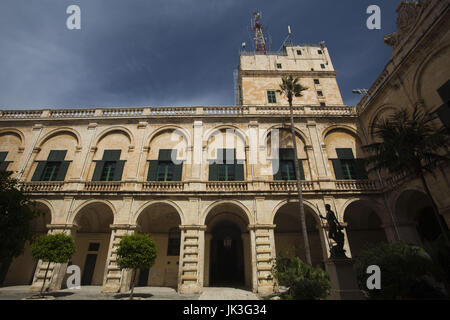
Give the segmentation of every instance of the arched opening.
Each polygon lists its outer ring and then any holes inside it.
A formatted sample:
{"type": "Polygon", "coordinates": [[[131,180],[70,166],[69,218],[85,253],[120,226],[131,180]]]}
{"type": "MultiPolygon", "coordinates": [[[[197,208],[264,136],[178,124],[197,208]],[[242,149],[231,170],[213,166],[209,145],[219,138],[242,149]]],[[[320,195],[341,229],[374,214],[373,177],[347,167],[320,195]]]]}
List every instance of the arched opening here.
{"type": "Polygon", "coordinates": [[[205,223],[207,226],[205,237],[205,266],[204,270],[205,276],[204,282],[206,286],[249,288],[251,287],[251,271],[250,242],[249,233],[247,229],[249,222],[244,212],[237,205],[229,203],[224,203],[215,207],[209,212],[205,223]]]}
{"type": "Polygon", "coordinates": [[[110,225],[113,223],[114,215],[110,207],[104,203],[100,202],[96,202],[84,206],[76,215],[74,221],[74,225],[78,228],[75,235],[75,239],[76,251],[69,263],[80,267],[81,271],[81,286],[95,285],[99,286],[104,283],[106,263],[109,247],[111,234],[110,225]]]}
{"type": "MultiPolygon", "coordinates": [[[[301,224],[300,219],[299,207],[297,202],[288,202],[278,209],[275,215],[274,222],[276,226],[274,231],[276,252],[277,256],[282,255],[290,258],[299,257],[302,261],[306,262],[306,257],[301,224]]],[[[307,231],[308,235],[311,254],[312,265],[318,267],[324,268],[324,252],[318,226],[318,221],[314,212],[308,206],[304,206],[307,231]]]]}
{"type": "Polygon", "coordinates": [[[440,236],[442,232],[439,226],[438,217],[441,219],[442,225],[448,229],[448,228],[441,214],[437,217],[433,210],[432,203],[428,196],[424,193],[416,190],[405,190],[399,197],[396,202],[395,211],[399,221],[400,229],[400,237],[408,242],[420,245],[424,245],[435,240],[440,236]]]}
{"type": "Polygon", "coordinates": [[[381,242],[387,242],[386,235],[382,226],[382,221],[376,213],[370,206],[369,204],[362,200],[357,200],[346,207],[344,214],[344,221],[348,224],[346,229],[351,253],[353,258],[357,257],[363,249],[377,244],[381,242]]]}
{"type": "Polygon", "coordinates": [[[145,208],[138,217],[137,222],[139,232],[149,234],[156,244],[157,250],[157,257],[153,266],[149,269],[139,270],[136,280],[137,286],[154,286],[171,287],[176,288],[178,283],[178,272],[180,249],[180,230],[181,220],[177,211],[172,205],[165,203],[155,203],[145,208]]]}
{"type": "MultiPolygon", "coordinates": [[[[12,260],[7,270],[3,269],[3,285],[7,286],[18,285],[28,285],[32,283],[35,271],[38,261],[34,260],[31,255],[31,244],[27,241],[24,248],[24,252],[19,256],[12,260]]],[[[39,202],[36,205],[36,210],[41,214],[31,221],[31,226],[33,237],[34,238],[47,234],[48,230],[47,225],[51,223],[51,212],[48,206],[39,202]]],[[[0,280],[2,280],[2,274],[0,274],[0,280]]],[[[0,273],[2,273],[1,269],[0,273]]]]}

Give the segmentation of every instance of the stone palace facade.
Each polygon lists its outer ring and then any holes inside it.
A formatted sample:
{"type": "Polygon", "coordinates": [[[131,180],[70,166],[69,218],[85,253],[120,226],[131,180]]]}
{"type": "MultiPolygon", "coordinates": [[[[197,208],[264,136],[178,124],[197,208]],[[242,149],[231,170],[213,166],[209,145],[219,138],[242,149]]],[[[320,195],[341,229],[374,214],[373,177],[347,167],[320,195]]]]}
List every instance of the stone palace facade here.
{"type": "MultiPolygon", "coordinates": [[[[330,243],[318,213],[325,214],[325,204],[330,204],[345,229],[345,248],[348,258],[356,256],[366,244],[400,239],[419,244],[433,236],[422,232],[421,223],[435,223],[430,202],[418,178],[406,176],[367,175],[360,161],[365,155],[361,147],[373,140],[369,129],[374,120],[396,109],[418,104],[429,113],[439,109],[442,122],[448,124],[448,96],[438,95],[448,89],[450,45],[448,1],[421,1],[416,6],[404,1],[399,7],[399,31],[385,40],[394,46],[393,56],[383,72],[358,106],[344,106],[328,48],[323,45],[287,45],[282,52],[262,54],[241,52],[239,65],[236,106],[157,107],[0,111],[0,169],[11,170],[45,215],[34,223],[35,234],[64,232],[75,237],[76,252],[69,263],[81,267],[83,285],[99,285],[105,293],[128,290],[131,276],[116,266],[115,246],[123,235],[138,232],[149,233],[157,244],[158,254],[155,264],[150,270],[140,270],[137,281],[140,286],[175,286],[180,293],[198,293],[206,286],[238,286],[260,293],[271,293],[275,287],[271,274],[273,260],[280,252],[305,258],[293,170],[294,160],[300,163],[307,226],[310,242],[313,265],[327,268],[330,243]],[[289,109],[286,99],[277,93],[283,75],[297,76],[308,89],[302,97],[293,99],[299,160],[293,158],[289,127],[289,109]],[[404,10],[415,10],[415,20],[401,21],[404,10]]],[[[12,262],[4,278],[4,285],[30,284],[32,289],[40,288],[47,263],[34,262],[27,247],[24,254],[12,262]]],[[[427,177],[443,220],[450,226],[450,183],[448,166],[427,177]]],[[[67,263],[51,265],[48,277],[51,289],[65,287],[67,263]]]]}

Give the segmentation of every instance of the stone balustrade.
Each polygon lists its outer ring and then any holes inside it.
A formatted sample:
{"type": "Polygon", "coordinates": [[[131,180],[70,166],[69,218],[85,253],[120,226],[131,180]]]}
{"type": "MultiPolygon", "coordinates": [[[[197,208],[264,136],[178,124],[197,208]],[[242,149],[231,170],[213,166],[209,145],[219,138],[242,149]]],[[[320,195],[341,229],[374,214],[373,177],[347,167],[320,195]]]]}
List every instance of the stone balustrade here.
{"type": "MultiPolygon", "coordinates": [[[[288,106],[197,106],[195,107],[152,107],[130,108],[102,108],[80,109],[61,109],[39,110],[0,110],[0,120],[29,119],[69,119],[92,118],[134,118],[157,117],[175,117],[198,116],[225,116],[248,115],[261,115],[282,116],[289,115],[290,111],[288,106]]],[[[306,105],[302,106],[293,106],[294,115],[311,116],[356,116],[356,108],[351,106],[313,106],[306,105]]]]}
{"type": "MultiPolygon", "coordinates": [[[[114,182],[89,181],[85,182],[20,182],[25,192],[33,193],[46,192],[56,192],[60,191],[69,192],[75,192],[79,191],[88,192],[116,192],[120,191],[129,192],[171,192],[175,193],[194,192],[216,193],[219,192],[259,192],[257,191],[276,193],[296,192],[297,186],[295,181],[228,181],[186,182],[182,181],[170,182],[159,181],[131,182],[112,181],[114,182]]],[[[324,188],[328,191],[345,192],[376,192],[381,191],[378,181],[369,180],[340,180],[338,181],[333,181],[325,187],[322,187],[320,181],[302,181],[302,191],[305,193],[313,193],[321,191],[324,188]]]]}

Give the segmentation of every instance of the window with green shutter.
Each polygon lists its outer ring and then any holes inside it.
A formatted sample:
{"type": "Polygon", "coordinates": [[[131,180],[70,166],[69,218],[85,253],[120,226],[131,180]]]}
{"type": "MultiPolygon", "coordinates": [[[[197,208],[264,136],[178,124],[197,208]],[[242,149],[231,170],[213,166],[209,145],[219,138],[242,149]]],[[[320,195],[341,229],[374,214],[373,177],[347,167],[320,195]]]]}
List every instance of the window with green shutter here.
{"type": "Polygon", "coordinates": [[[95,181],[121,181],[125,162],[124,160],[120,160],[121,150],[104,150],[102,160],[95,160],[96,164],[92,180],[95,181]]]}
{"type": "Polygon", "coordinates": [[[268,103],[273,104],[277,103],[276,102],[276,91],[270,90],[268,92],[267,90],[268,102],[268,103]]]}
{"type": "MultiPolygon", "coordinates": [[[[285,180],[289,181],[296,180],[294,159],[295,157],[293,148],[286,148],[288,149],[280,148],[279,151],[279,166],[278,170],[274,173],[274,180],[285,180]]],[[[300,172],[300,179],[305,181],[302,159],[298,159],[299,168],[300,172]]]]}
{"type": "Polygon", "coordinates": [[[236,149],[217,149],[217,159],[210,163],[209,168],[209,181],[244,181],[244,161],[236,159],[236,149]]]}
{"type": "Polygon", "coordinates": [[[351,148],[336,148],[338,159],[331,159],[336,179],[339,180],[350,180],[367,179],[367,173],[365,169],[364,160],[362,159],[355,159],[351,148]]]}
{"type": "Polygon", "coordinates": [[[176,156],[177,149],[161,149],[159,151],[158,160],[149,160],[149,168],[147,177],[147,181],[182,181],[182,171],[183,163],[176,164],[172,162],[172,154],[175,158],[176,156]]]}
{"type": "Polygon", "coordinates": [[[47,158],[47,161],[39,161],[31,181],[64,181],[66,176],[70,161],[66,161],[64,160],[68,150],[51,150],[47,158]]]}
{"type": "Polygon", "coordinates": [[[0,171],[7,171],[7,166],[8,168],[9,163],[11,163],[11,161],[6,161],[6,159],[8,152],[0,152],[0,171]]]}

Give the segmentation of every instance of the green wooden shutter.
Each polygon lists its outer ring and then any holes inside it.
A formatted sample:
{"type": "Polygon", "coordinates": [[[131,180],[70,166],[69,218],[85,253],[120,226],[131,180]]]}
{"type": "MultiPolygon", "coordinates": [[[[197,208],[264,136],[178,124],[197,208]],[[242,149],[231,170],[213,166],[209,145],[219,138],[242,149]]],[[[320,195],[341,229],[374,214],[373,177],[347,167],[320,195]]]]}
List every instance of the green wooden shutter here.
{"type": "Polygon", "coordinates": [[[125,162],[125,160],[118,160],[120,161],[116,161],[116,166],[114,171],[114,175],[112,181],[121,181],[123,173],[125,162]]]}
{"type": "Polygon", "coordinates": [[[365,167],[365,160],[363,159],[355,159],[355,165],[356,179],[361,179],[363,180],[368,179],[368,175],[366,170],[365,167]]]}
{"type": "Polygon", "coordinates": [[[235,167],[235,181],[245,181],[244,174],[244,164],[236,164],[235,167]]]}
{"type": "Polygon", "coordinates": [[[174,166],[173,176],[172,181],[181,181],[182,179],[182,173],[183,163],[179,164],[174,166]]]}
{"type": "Polygon", "coordinates": [[[58,172],[54,180],[55,181],[64,181],[66,176],[67,171],[70,164],[70,161],[62,161],[59,168],[58,172]]]}
{"type": "Polygon", "coordinates": [[[295,150],[290,148],[288,149],[280,149],[279,152],[279,156],[280,160],[291,160],[295,159],[294,151],[295,150]]]}
{"type": "Polygon", "coordinates": [[[5,161],[6,157],[8,153],[9,152],[0,152],[0,162],[1,162],[5,161]]]}
{"type": "Polygon", "coordinates": [[[9,164],[10,163],[12,162],[8,161],[0,161],[0,171],[7,171],[7,168],[9,164]]]}
{"type": "Polygon", "coordinates": [[[215,163],[210,163],[209,166],[209,181],[218,181],[218,169],[219,165],[215,163]]]}
{"type": "Polygon", "coordinates": [[[48,156],[47,161],[64,161],[67,151],[68,150],[51,150],[48,156]]]}
{"type": "Polygon", "coordinates": [[[350,160],[354,159],[354,157],[353,152],[351,148],[336,148],[336,152],[339,159],[350,160]]]}
{"type": "Polygon", "coordinates": [[[172,149],[161,149],[160,151],[159,149],[159,153],[158,160],[161,161],[172,161],[172,149]]]}
{"type": "Polygon", "coordinates": [[[96,164],[93,175],[92,180],[93,181],[100,181],[102,172],[104,167],[105,161],[99,160],[95,160],[96,164]]]}
{"type": "Polygon", "coordinates": [[[36,169],[32,177],[31,181],[41,181],[42,175],[46,165],[46,161],[39,161],[37,165],[36,169]]]}
{"type": "Polygon", "coordinates": [[[343,180],[345,179],[344,174],[343,172],[341,163],[339,159],[331,159],[331,160],[333,164],[334,172],[335,172],[336,180],[343,180]]]}
{"type": "Polygon", "coordinates": [[[303,165],[302,161],[303,161],[302,159],[298,159],[299,168],[300,172],[300,178],[301,180],[305,180],[305,177],[303,165]]]}
{"type": "Polygon", "coordinates": [[[157,181],[157,173],[159,164],[158,160],[149,160],[149,166],[147,178],[147,181],[157,181]]]}
{"type": "Polygon", "coordinates": [[[105,161],[116,161],[120,160],[121,150],[104,150],[104,152],[102,160],[105,161]]]}

